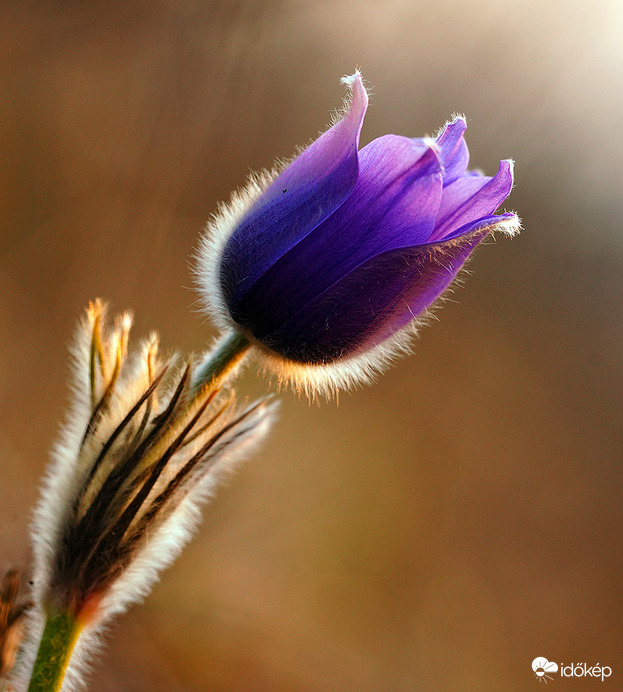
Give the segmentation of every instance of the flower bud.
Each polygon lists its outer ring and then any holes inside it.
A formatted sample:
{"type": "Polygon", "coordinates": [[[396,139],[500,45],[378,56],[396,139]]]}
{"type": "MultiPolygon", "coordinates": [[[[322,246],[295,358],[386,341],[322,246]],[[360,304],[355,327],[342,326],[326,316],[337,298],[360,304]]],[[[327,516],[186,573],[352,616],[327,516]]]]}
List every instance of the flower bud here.
{"type": "Polygon", "coordinates": [[[359,150],[359,135],[369,100],[359,72],[344,80],[351,94],[343,113],[334,125],[281,170],[253,178],[209,224],[199,252],[199,280],[205,306],[219,327],[241,331],[264,354],[268,366],[308,391],[328,391],[365,381],[385,365],[389,357],[406,348],[414,328],[453,281],[474,249],[495,229],[512,233],[520,227],[515,213],[495,213],[511,191],[513,180],[512,161],[502,161],[495,177],[468,170],[469,154],[464,140],[465,120],[459,116],[445,126],[435,139],[384,135],[359,150]]]}

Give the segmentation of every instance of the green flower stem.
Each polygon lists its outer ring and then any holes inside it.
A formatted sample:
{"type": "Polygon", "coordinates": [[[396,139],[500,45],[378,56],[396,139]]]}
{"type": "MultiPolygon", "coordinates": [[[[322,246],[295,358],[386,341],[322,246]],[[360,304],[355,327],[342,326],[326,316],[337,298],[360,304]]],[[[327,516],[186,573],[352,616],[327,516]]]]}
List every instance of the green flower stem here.
{"type": "Polygon", "coordinates": [[[239,332],[233,332],[221,341],[216,351],[200,363],[193,377],[192,390],[194,393],[206,384],[219,382],[244,359],[252,345],[248,338],[239,332]]]}
{"type": "Polygon", "coordinates": [[[47,616],[31,678],[28,692],[58,692],[61,688],[66,671],[75,645],[81,630],[82,626],[69,611],[50,611],[47,616]]]}

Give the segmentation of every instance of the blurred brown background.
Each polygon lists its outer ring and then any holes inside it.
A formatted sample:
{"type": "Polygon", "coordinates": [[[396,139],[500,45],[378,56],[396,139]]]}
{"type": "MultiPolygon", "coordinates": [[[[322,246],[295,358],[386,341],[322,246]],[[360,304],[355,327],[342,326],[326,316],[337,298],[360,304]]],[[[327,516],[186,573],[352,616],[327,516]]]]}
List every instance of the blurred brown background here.
{"type": "MultiPolygon", "coordinates": [[[[621,547],[623,336],[622,132],[623,6],[617,0],[463,0],[166,1],[4,3],[0,13],[0,568],[29,562],[27,527],[38,484],[67,399],[67,346],[82,308],[96,295],[136,312],[135,339],[157,328],[166,347],[197,351],[214,333],[197,311],[189,260],[207,217],[251,169],[267,166],[323,130],[343,94],[338,78],[359,66],[374,89],[362,143],[388,132],[417,136],[434,132],[454,111],[467,114],[472,163],[492,174],[500,158],[516,158],[517,185],[509,203],[524,219],[524,234],[483,247],[469,267],[473,274],[418,342],[415,356],[404,360],[375,386],[315,407],[286,393],[280,425],[269,443],[206,508],[201,532],[143,605],[118,621],[92,681],[92,690],[338,691],[349,690],[531,690],[537,684],[530,667],[533,658],[607,665],[615,672],[606,684],[556,679],[560,689],[623,689],[621,547]]],[[[266,388],[252,369],[240,385],[251,396],[266,388]]]]}

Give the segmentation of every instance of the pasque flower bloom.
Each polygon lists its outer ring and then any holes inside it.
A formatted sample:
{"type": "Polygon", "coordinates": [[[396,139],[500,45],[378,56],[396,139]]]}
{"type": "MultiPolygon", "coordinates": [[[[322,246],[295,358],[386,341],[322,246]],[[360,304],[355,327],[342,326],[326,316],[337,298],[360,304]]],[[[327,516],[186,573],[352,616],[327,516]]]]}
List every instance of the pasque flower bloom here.
{"type": "Polygon", "coordinates": [[[393,354],[406,346],[406,336],[451,283],[476,246],[495,230],[513,232],[520,226],[515,213],[494,214],[510,193],[513,182],[512,161],[504,160],[493,178],[468,169],[469,153],[463,137],[466,124],[461,116],[446,125],[435,139],[384,135],[358,151],[359,136],[368,101],[360,74],[344,79],[351,92],[343,113],[329,129],[280,171],[254,178],[210,224],[199,254],[199,276],[206,306],[219,325],[242,332],[282,374],[310,388],[333,388],[367,378],[393,354]]]}

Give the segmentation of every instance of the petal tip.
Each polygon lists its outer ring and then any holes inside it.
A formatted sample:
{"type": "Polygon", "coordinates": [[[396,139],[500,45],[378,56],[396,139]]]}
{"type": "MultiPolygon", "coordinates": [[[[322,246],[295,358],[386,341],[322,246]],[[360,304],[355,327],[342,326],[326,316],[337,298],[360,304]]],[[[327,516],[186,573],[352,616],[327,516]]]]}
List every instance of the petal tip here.
{"type": "Polygon", "coordinates": [[[510,194],[514,184],[514,159],[505,159],[500,161],[498,171],[495,176],[503,184],[506,191],[506,197],[510,194]]]}
{"type": "Polygon", "coordinates": [[[435,138],[438,142],[442,142],[448,138],[453,137],[460,139],[463,134],[466,130],[467,126],[466,117],[462,114],[454,113],[450,119],[439,130],[435,138]]]}
{"type": "Polygon", "coordinates": [[[364,113],[368,105],[368,93],[363,81],[362,74],[358,68],[352,75],[346,75],[341,78],[341,83],[349,89],[350,93],[350,102],[347,110],[364,113]]]}
{"type": "Polygon", "coordinates": [[[493,230],[502,232],[510,237],[512,237],[519,234],[522,229],[521,220],[518,215],[513,212],[509,212],[501,217],[501,219],[495,226],[493,230]]]}
{"type": "Polygon", "coordinates": [[[467,122],[466,118],[464,114],[457,113],[453,113],[450,119],[446,125],[446,127],[450,127],[455,128],[461,132],[461,133],[465,131],[467,127],[467,122]]]}
{"type": "Polygon", "coordinates": [[[358,68],[352,75],[344,75],[341,79],[341,83],[352,89],[354,89],[356,83],[360,84],[363,88],[363,80],[361,72],[358,68]]]}

